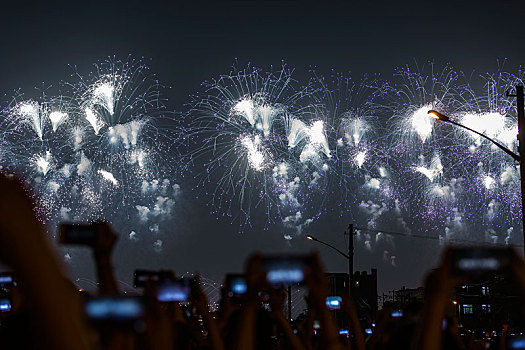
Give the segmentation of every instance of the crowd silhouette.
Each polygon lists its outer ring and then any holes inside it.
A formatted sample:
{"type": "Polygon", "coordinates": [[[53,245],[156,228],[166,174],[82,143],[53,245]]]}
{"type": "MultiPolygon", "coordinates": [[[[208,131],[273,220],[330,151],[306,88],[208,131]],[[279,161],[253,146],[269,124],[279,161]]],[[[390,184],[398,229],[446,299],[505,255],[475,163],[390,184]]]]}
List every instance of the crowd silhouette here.
{"type": "MultiPolygon", "coordinates": [[[[245,288],[234,296],[224,287],[218,311],[211,312],[207,298],[197,277],[190,281],[178,279],[173,271],[164,271],[155,278],[145,276],[142,296],[126,296],[120,291],[112,268],[111,257],[118,237],[109,224],[99,221],[88,226],[94,236],[88,244],[92,251],[98,279],[98,290],[94,296],[80,290],[67,278],[53,242],[49,238],[37,216],[31,191],[16,176],[0,175],[0,261],[13,269],[12,281],[0,278],[0,349],[215,349],[294,349],[378,349],[514,349],[525,348],[525,339],[510,335],[506,327],[490,338],[460,335],[457,319],[445,312],[452,288],[469,278],[452,270],[452,249],[445,249],[440,266],[430,272],[425,281],[425,303],[406,309],[402,317],[392,317],[392,310],[386,307],[379,311],[374,320],[359,319],[352,296],[341,295],[341,310],[348,318],[348,332],[340,332],[333,313],[325,304],[329,293],[328,283],[322,262],[315,253],[308,256],[308,268],[302,277],[308,290],[306,301],[309,309],[304,318],[291,323],[283,312],[287,293],[283,287],[269,281],[264,256],[252,254],[245,263],[245,288]],[[365,322],[375,325],[370,332],[364,332],[365,322]]],[[[525,301],[525,261],[513,252],[508,267],[508,276],[515,281],[516,292],[525,301]]],[[[61,231],[60,242],[67,243],[68,237],[61,231]]]]}

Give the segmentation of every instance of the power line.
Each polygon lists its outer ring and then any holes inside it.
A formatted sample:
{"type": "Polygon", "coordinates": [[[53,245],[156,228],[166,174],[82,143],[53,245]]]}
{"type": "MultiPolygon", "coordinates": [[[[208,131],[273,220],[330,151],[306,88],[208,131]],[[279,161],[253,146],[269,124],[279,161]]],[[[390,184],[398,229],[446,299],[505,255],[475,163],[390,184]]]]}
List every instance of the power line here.
{"type": "MultiPolygon", "coordinates": [[[[439,237],[431,236],[427,236],[419,234],[404,233],[391,231],[379,230],[374,230],[363,228],[356,227],[355,229],[363,232],[382,233],[389,235],[418,238],[438,241],[443,240],[439,237]]],[[[506,246],[523,247],[523,244],[514,244],[510,245],[499,243],[484,242],[476,241],[461,239],[451,239],[444,242],[451,243],[458,243],[481,244],[485,244],[495,246],[506,246]]]]}

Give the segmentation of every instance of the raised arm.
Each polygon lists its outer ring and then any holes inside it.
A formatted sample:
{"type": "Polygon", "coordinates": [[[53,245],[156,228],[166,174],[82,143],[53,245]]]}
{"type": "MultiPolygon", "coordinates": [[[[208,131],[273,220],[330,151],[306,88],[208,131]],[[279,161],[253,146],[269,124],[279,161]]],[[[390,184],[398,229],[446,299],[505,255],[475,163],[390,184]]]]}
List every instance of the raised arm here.
{"type": "Polygon", "coordinates": [[[62,272],[62,267],[55,253],[51,248],[44,229],[35,216],[35,207],[30,193],[26,191],[17,179],[0,175],[0,259],[12,267],[17,272],[20,283],[24,286],[24,293],[33,306],[33,317],[40,328],[43,339],[34,340],[46,345],[50,348],[63,350],[76,349],[90,349],[87,334],[81,315],[81,309],[78,295],[67,282],[62,272]]]}
{"type": "Polygon", "coordinates": [[[109,223],[105,222],[98,222],[94,224],[97,232],[96,239],[92,247],[99,284],[99,293],[106,295],[116,295],[121,294],[117,284],[111,260],[113,249],[118,239],[118,237],[113,230],[109,223]]]}

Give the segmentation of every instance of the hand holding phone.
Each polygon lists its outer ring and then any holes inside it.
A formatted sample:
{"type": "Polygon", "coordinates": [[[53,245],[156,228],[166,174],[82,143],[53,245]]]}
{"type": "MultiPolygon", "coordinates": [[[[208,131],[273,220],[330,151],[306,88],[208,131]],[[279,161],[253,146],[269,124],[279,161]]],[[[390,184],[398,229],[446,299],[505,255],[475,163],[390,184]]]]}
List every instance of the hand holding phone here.
{"type": "Polygon", "coordinates": [[[226,291],[228,295],[232,300],[232,301],[237,302],[241,300],[244,295],[247,291],[247,285],[245,277],[243,274],[230,274],[232,273],[226,275],[225,284],[226,291]]]}
{"type": "Polygon", "coordinates": [[[63,244],[80,245],[94,246],[97,239],[97,229],[94,224],[66,223],[60,223],[59,226],[59,236],[58,234],[59,243],[63,244]]]}
{"type": "Polygon", "coordinates": [[[63,244],[80,245],[85,245],[93,248],[94,253],[96,257],[106,257],[110,256],[118,237],[111,227],[109,223],[105,222],[96,222],[92,223],[60,223],[59,228],[59,243],[63,244]]]}

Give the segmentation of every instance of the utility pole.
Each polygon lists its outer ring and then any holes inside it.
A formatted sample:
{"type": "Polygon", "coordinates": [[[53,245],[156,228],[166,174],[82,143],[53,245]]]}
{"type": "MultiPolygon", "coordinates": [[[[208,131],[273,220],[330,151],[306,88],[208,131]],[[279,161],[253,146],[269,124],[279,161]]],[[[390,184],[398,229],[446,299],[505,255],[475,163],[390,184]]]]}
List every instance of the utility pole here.
{"type": "Polygon", "coordinates": [[[522,225],[524,245],[524,254],[525,252],[525,213],[524,209],[525,203],[525,166],[523,160],[525,156],[525,123],[524,100],[524,87],[521,85],[516,85],[516,94],[512,95],[507,92],[507,96],[512,97],[516,97],[517,114],[518,124],[518,133],[517,137],[518,141],[518,150],[520,158],[520,171],[521,189],[522,211],[522,225]]]}
{"type": "Polygon", "coordinates": [[[336,251],[341,255],[348,259],[348,294],[351,296],[352,283],[354,267],[353,263],[354,245],[353,238],[355,234],[354,228],[354,224],[349,224],[348,231],[347,233],[345,230],[344,235],[349,235],[349,239],[348,254],[345,253],[339,249],[334,246],[315,237],[311,235],[307,235],[306,238],[309,240],[315,241],[326,246],[327,246],[336,251]]]}
{"type": "Polygon", "coordinates": [[[525,140],[524,136],[525,130],[524,100],[524,88],[521,84],[516,87],[517,108],[518,122],[518,151],[520,155],[520,172],[521,188],[522,210],[522,226],[524,242],[524,253],[525,251],[525,215],[524,211],[525,199],[525,166],[523,160],[525,156],[525,140]]]}
{"type": "Polygon", "coordinates": [[[348,257],[348,279],[349,285],[348,292],[351,297],[352,294],[351,290],[352,288],[352,284],[354,268],[354,263],[353,259],[354,253],[354,225],[349,223],[348,232],[344,232],[345,235],[349,235],[348,257]]]}

